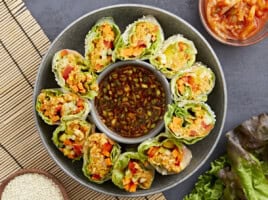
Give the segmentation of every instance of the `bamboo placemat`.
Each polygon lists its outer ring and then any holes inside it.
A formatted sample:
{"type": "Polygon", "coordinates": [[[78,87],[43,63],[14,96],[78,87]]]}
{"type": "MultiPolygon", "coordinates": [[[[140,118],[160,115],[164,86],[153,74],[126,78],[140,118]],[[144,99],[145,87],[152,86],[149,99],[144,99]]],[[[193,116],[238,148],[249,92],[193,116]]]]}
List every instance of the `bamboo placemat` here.
{"type": "MultiPolygon", "coordinates": [[[[41,59],[50,45],[50,42],[40,27],[31,15],[21,0],[0,0],[0,91],[1,95],[0,104],[0,124],[0,181],[2,182],[7,176],[16,171],[23,168],[36,168],[44,170],[56,176],[62,182],[66,189],[70,198],[75,200],[86,199],[94,199],[99,200],[103,199],[126,200],[131,198],[114,197],[105,195],[91,190],[79,184],[64,173],[54,162],[49,156],[41,142],[34,122],[32,97],[35,79],[41,59]]],[[[160,193],[146,197],[134,198],[140,200],[165,200],[164,194],[160,193]]]]}

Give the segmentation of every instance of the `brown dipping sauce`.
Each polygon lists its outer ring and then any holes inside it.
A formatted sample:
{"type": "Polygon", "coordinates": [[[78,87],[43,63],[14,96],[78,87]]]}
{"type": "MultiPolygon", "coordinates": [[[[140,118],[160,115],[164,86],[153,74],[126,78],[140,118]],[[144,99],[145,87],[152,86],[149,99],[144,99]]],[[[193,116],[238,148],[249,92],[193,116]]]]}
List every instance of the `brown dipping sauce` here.
{"type": "Polygon", "coordinates": [[[95,97],[95,106],[102,121],[107,127],[116,133],[124,137],[139,137],[147,134],[151,130],[156,127],[158,123],[162,120],[166,109],[166,95],[163,87],[161,83],[151,71],[142,67],[129,65],[112,70],[99,84],[99,92],[97,97],[95,97]]]}

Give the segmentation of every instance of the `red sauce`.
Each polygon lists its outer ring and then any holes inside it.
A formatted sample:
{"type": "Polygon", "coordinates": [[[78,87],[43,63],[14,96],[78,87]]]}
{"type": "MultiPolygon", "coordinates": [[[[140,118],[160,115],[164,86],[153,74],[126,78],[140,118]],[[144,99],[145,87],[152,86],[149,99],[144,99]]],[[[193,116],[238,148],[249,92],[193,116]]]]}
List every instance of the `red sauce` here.
{"type": "Polygon", "coordinates": [[[268,0],[206,0],[206,15],[208,23],[211,29],[219,36],[225,39],[241,40],[245,40],[257,33],[260,29],[264,26],[268,19],[268,0]]]}
{"type": "Polygon", "coordinates": [[[166,98],[164,89],[161,83],[153,73],[147,69],[137,66],[122,66],[124,67],[117,68],[111,72],[100,82],[99,87],[100,89],[98,95],[95,99],[95,105],[103,123],[110,129],[124,137],[137,137],[145,135],[157,125],[163,118],[166,108],[166,98]]]}

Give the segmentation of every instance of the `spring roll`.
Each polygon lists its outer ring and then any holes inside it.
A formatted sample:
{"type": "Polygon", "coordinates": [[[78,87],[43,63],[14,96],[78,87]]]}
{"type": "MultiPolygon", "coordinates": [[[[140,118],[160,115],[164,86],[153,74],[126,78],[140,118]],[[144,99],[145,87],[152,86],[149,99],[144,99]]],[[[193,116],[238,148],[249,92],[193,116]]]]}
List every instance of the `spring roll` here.
{"type": "Polygon", "coordinates": [[[87,121],[79,119],[76,119],[68,121],[64,121],[57,127],[53,133],[53,135],[52,140],[56,147],[66,156],[70,159],[74,160],[78,160],[82,157],[83,153],[83,149],[84,143],[86,139],[91,131],[91,126],[87,121]]]}
{"type": "Polygon", "coordinates": [[[59,51],[54,55],[52,63],[52,70],[55,75],[56,80],[59,86],[66,90],[77,94],[86,98],[93,99],[97,95],[98,87],[96,80],[97,76],[89,69],[89,65],[82,55],[75,51],[67,49],[64,49],[59,51]]]}
{"type": "Polygon", "coordinates": [[[183,36],[179,34],[170,37],[166,40],[164,42],[162,46],[150,60],[150,63],[153,65],[164,74],[167,78],[172,78],[182,69],[191,67],[195,61],[197,51],[195,47],[193,42],[183,37],[183,36]]]}
{"type": "Polygon", "coordinates": [[[119,188],[124,189],[128,192],[136,192],[137,188],[144,189],[148,189],[150,188],[154,178],[154,169],[139,153],[135,152],[126,152],[122,154],[121,154],[117,161],[116,161],[112,174],[112,182],[119,187],[119,188]]]}
{"type": "Polygon", "coordinates": [[[125,31],[120,38],[119,42],[117,44],[113,55],[113,59],[128,60],[139,59],[144,60],[148,59],[159,49],[162,44],[164,37],[163,31],[160,25],[156,19],[152,16],[148,15],[141,18],[136,21],[128,26],[125,31]]]}
{"type": "Polygon", "coordinates": [[[215,123],[215,114],[207,104],[201,102],[189,101],[184,102],[179,102],[169,105],[168,106],[168,110],[164,116],[165,126],[168,133],[169,133],[181,141],[187,144],[193,144],[207,136],[211,131],[214,127],[215,123]]]}
{"type": "Polygon", "coordinates": [[[107,66],[113,62],[112,59],[112,54],[118,40],[121,34],[120,30],[111,17],[105,17],[97,21],[97,22],[88,33],[85,40],[85,57],[89,62],[89,63],[91,70],[98,73],[104,70],[107,66]]]}
{"type": "Polygon", "coordinates": [[[121,152],[121,149],[119,145],[102,133],[92,133],[87,139],[85,143],[84,150],[83,168],[82,169],[85,176],[91,181],[100,184],[110,179],[115,162],[118,158],[121,152]]]}
{"type": "Polygon", "coordinates": [[[77,118],[85,119],[87,116],[90,110],[90,106],[89,101],[73,93],[64,93],[59,89],[44,89],[40,91],[42,92],[38,95],[36,102],[36,110],[40,116],[47,124],[52,125],[58,124],[63,120],[69,120],[77,118]]]}
{"type": "Polygon", "coordinates": [[[192,158],[192,154],[190,150],[180,142],[173,137],[169,137],[166,133],[162,133],[154,138],[146,140],[138,146],[138,152],[146,157],[148,161],[156,170],[158,172],[163,175],[178,174],[188,166],[192,158]]]}
{"type": "Polygon", "coordinates": [[[192,67],[184,70],[178,73],[171,81],[171,90],[173,97],[174,101],[191,100],[202,101],[206,101],[207,99],[208,94],[213,90],[215,83],[215,75],[212,70],[201,63],[195,63],[192,67]]]}

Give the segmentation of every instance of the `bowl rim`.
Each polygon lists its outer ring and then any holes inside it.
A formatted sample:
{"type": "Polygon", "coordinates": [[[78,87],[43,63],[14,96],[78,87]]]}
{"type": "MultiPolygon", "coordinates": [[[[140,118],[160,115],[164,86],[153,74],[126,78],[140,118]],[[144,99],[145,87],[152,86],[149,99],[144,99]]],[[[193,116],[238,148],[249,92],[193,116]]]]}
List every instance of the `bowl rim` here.
{"type": "MultiPolygon", "coordinates": [[[[219,71],[221,76],[224,96],[223,99],[223,104],[224,104],[222,116],[222,122],[219,129],[218,135],[208,154],[204,156],[203,160],[199,164],[192,172],[188,174],[180,180],[180,183],[175,182],[167,185],[167,186],[158,190],[146,191],[146,189],[144,193],[136,193],[116,194],[112,192],[106,191],[93,187],[92,187],[78,179],[72,174],[68,170],[65,166],[60,163],[55,156],[50,148],[48,148],[41,130],[38,124],[38,115],[35,110],[35,106],[33,106],[35,125],[37,129],[42,142],[48,152],[50,156],[54,161],[66,174],[79,183],[84,186],[98,192],[109,195],[113,196],[124,197],[138,197],[156,194],[170,189],[182,183],[189,178],[199,170],[204,164],[208,159],[214,150],[218,143],[222,134],[225,121],[226,117],[227,107],[228,102],[227,101],[227,88],[224,73],[219,60],[216,54],[211,46],[207,40],[202,36],[200,32],[189,23],[180,17],[170,12],[160,8],[153,6],[142,4],[134,4],[124,3],[122,4],[116,4],[109,6],[102,7],[89,12],[81,16],[72,22],[65,28],[58,35],[53,41],[48,49],[39,66],[43,66],[45,62],[48,58],[48,53],[63,34],[75,24],[79,21],[91,15],[108,9],[119,8],[123,7],[144,8],[160,12],[173,18],[181,22],[188,27],[204,42],[211,52],[216,62],[219,67],[219,71]]],[[[33,99],[33,105],[35,105],[36,98],[37,94],[37,81],[36,81],[34,86],[33,99]]],[[[39,67],[39,69],[36,78],[38,81],[42,75],[39,67]]]]}
{"type": "MultiPolygon", "coordinates": [[[[162,120],[158,121],[157,126],[149,131],[147,134],[137,137],[124,137],[113,131],[102,122],[100,118],[96,107],[94,103],[95,103],[95,98],[91,100],[91,117],[93,122],[98,128],[99,129],[109,137],[114,140],[120,143],[127,144],[135,144],[143,142],[143,141],[155,136],[156,135],[164,128],[164,115],[162,120]]],[[[119,68],[131,65],[138,66],[142,68],[146,69],[152,73],[161,84],[163,88],[166,95],[166,105],[165,103],[166,109],[168,104],[171,104],[172,100],[170,88],[170,84],[166,77],[159,71],[154,69],[156,68],[155,67],[149,63],[141,60],[127,60],[123,61],[118,61],[110,65],[105,70],[101,72],[97,79],[98,84],[99,83],[112,72],[116,69],[119,68]]]]}
{"type": "MultiPolygon", "coordinates": [[[[260,42],[266,38],[268,37],[268,32],[265,33],[261,36],[260,36],[256,39],[250,42],[244,43],[235,43],[240,41],[238,40],[226,40],[222,38],[212,31],[211,28],[210,28],[206,18],[206,14],[204,12],[205,2],[208,0],[199,0],[198,7],[200,19],[202,23],[203,26],[210,35],[216,40],[221,43],[225,45],[228,45],[236,47],[243,47],[253,45],[260,42]]],[[[258,31],[265,29],[265,24],[263,28],[258,31]]],[[[255,35],[251,36],[254,37],[254,36],[255,35]]],[[[258,32],[255,34],[256,35],[258,32]]]]}
{"type": "Polygon", "coordinates": [[[9,183],[11,181],[15,178],[22,175],[27,174],[38,174],[43,176],[51,180],[59,189],[61,193],[64,200],[69,200],[69,198],[67,194],[66,190],[62,183],[53,175],[48,172],[45,171],[40,169],[32,168],[23,168],[25,169],[20,169],[11,174],[3,180],[0,186],[0,200],[1,198],[3,193],[6,187],[9,183]]]}

